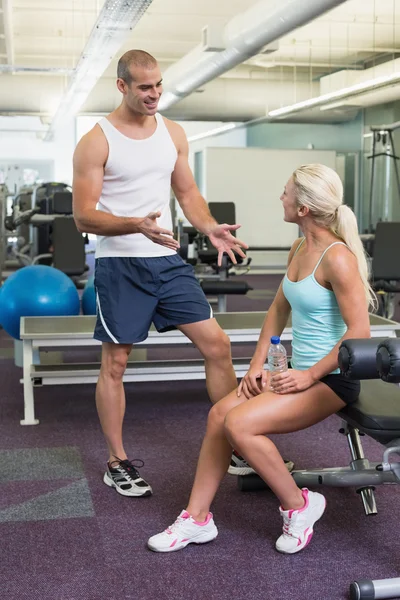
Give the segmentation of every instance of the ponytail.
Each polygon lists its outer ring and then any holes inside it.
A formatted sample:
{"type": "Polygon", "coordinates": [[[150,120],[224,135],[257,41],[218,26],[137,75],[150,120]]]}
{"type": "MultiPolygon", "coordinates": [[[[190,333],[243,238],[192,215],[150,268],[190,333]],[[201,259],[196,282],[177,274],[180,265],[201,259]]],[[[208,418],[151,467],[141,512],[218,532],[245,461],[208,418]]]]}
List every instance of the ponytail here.
{"type": "Polygon", "coordinates": [[[336,216],[334,224],[331,228],[334,234],[342,239],[357,259],[359,273],[363,284],[368,305],[371,309],[375,310],[377,306],[377,301],[376,296],[369,283],[369,274],[368,265],[364,248],[359,236],[357,222],[354,212],[347,205],[341,204],[336,210],[336,216]]]}

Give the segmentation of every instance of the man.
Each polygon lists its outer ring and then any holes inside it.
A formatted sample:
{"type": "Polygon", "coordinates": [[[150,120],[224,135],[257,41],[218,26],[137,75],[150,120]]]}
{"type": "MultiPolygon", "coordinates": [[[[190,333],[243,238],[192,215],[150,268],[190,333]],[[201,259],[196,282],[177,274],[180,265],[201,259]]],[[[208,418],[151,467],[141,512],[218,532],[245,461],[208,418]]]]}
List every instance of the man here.
{"type": "Polygon", "coordinates": [[[152,321],[160,332],[175,328],[183,332],[196,346],[204,357],[207,387],[212,402],[218,402],[238,385],[232,364],[229,339],[212,317],[212,311],[190,266],[184,263],[177,253],[178,243],[173,237],[169,203],[171,186],[186,217],[195,228],[207,235],[218,252],[220,262],[225,251],[235,264],[235,253],[244,258],[246,245],[231,234],[239,225],[220,225],[212,218],[207,205],[196,185],[188,163],[188,144],[183,128],[156,112],[162,91],[162,78],[156,59],[142,50],[133,50],[124,54],[118,62],[117,87],[122,95],[122,104],[83,137],[75,150],[73,192],[75,222],[81,232],[97,234],[95,281],[97,308],[97,319],[94,337],[102,342],[101,368],[96,390],[96,406],[109,451],[109,457],[103,481],[124,496],[143,496],[152,494],[152,488],[139,474],[125,452],[122,437],[122,429],[125,407],[123,376],[132,344],[145,340],[152,321]]]}

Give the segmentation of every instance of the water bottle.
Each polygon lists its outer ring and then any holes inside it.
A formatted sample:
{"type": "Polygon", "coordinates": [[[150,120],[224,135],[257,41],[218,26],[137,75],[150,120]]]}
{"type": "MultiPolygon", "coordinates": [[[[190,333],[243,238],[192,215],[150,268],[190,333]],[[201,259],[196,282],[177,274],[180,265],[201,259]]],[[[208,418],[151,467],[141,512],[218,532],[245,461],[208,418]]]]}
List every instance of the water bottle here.
{"type": "MultiPolygon", "coordinates": [[[[271,341],[268,351],[268,367],[271,374],[285,372],[288,368],[286,348],[280,343],[280,336],[272,336],[270,341],[271,341]]],[[[273,390],[272,384],[269,389],[273,390]]]]}

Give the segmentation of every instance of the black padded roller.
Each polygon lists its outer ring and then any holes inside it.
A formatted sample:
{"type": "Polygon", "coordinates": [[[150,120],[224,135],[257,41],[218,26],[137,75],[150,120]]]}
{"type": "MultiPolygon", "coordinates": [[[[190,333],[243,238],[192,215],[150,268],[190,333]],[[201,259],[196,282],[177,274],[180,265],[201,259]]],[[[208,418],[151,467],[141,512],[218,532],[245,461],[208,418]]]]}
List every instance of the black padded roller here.
{"type": "Polygon", "coordinates": [[[396,338],[387,338],[379,344],[377,352],[377,368],[379,375],[383,381],[393,383],[400,383],[400,339],[396,338]]]}
{"type": "Polygon", "coordinates": [[[237,481],[239,491],[247,492],[252,491],[257,491],[269,489],[267,484],[256,474],[249,474],[251,475],[238,476],[237,481]]]}
{"type": "Polygon", "coordinates": [[[379,343],[383,342],[386,338],[368,338],[364,339],[348,339],[343,341],[339,349],[339,366],[342,374],[349,379],[378,379],[380,376],[376,364],[376,355],[379,343]]]}
{"type": "Polygon", "coordinates": [[[223,294],[221,295],[230,294],[246,294],[248,291],[254,289],[244,280],[234,280],[236,281],[228,280],[201,280],[201,286],[205,294],[223,294]]]}

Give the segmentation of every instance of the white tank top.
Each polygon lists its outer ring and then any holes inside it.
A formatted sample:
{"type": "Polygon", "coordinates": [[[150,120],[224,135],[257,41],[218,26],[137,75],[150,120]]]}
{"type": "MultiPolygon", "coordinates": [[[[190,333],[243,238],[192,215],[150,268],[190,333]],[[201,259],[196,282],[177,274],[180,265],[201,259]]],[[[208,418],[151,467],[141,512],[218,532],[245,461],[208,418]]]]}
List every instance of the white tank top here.
{"type": "MultiPolygon", "coordinates": [[[[107,118],[101,119],[99,123],[108,142],[108,158],[105,166],[103,186],[97,209],[117,216],[130,217],[144,217],[151,212],[161,211],[161,216],[157,220],[157,225],[165,229],[172,230],[172,221],[170,207],[170,195],[171,177],[177,158],[177,150],[161,115],[156,113],[157,126],[155,132],[148,138],[141,140],[128,138],[110,123],[107,118]]],[[[97,236],[96,257],[141,257],[164,256],[175,254],[175,251],[155,243],[142,234],[137,233],[117,236],[97,236]]]]}

